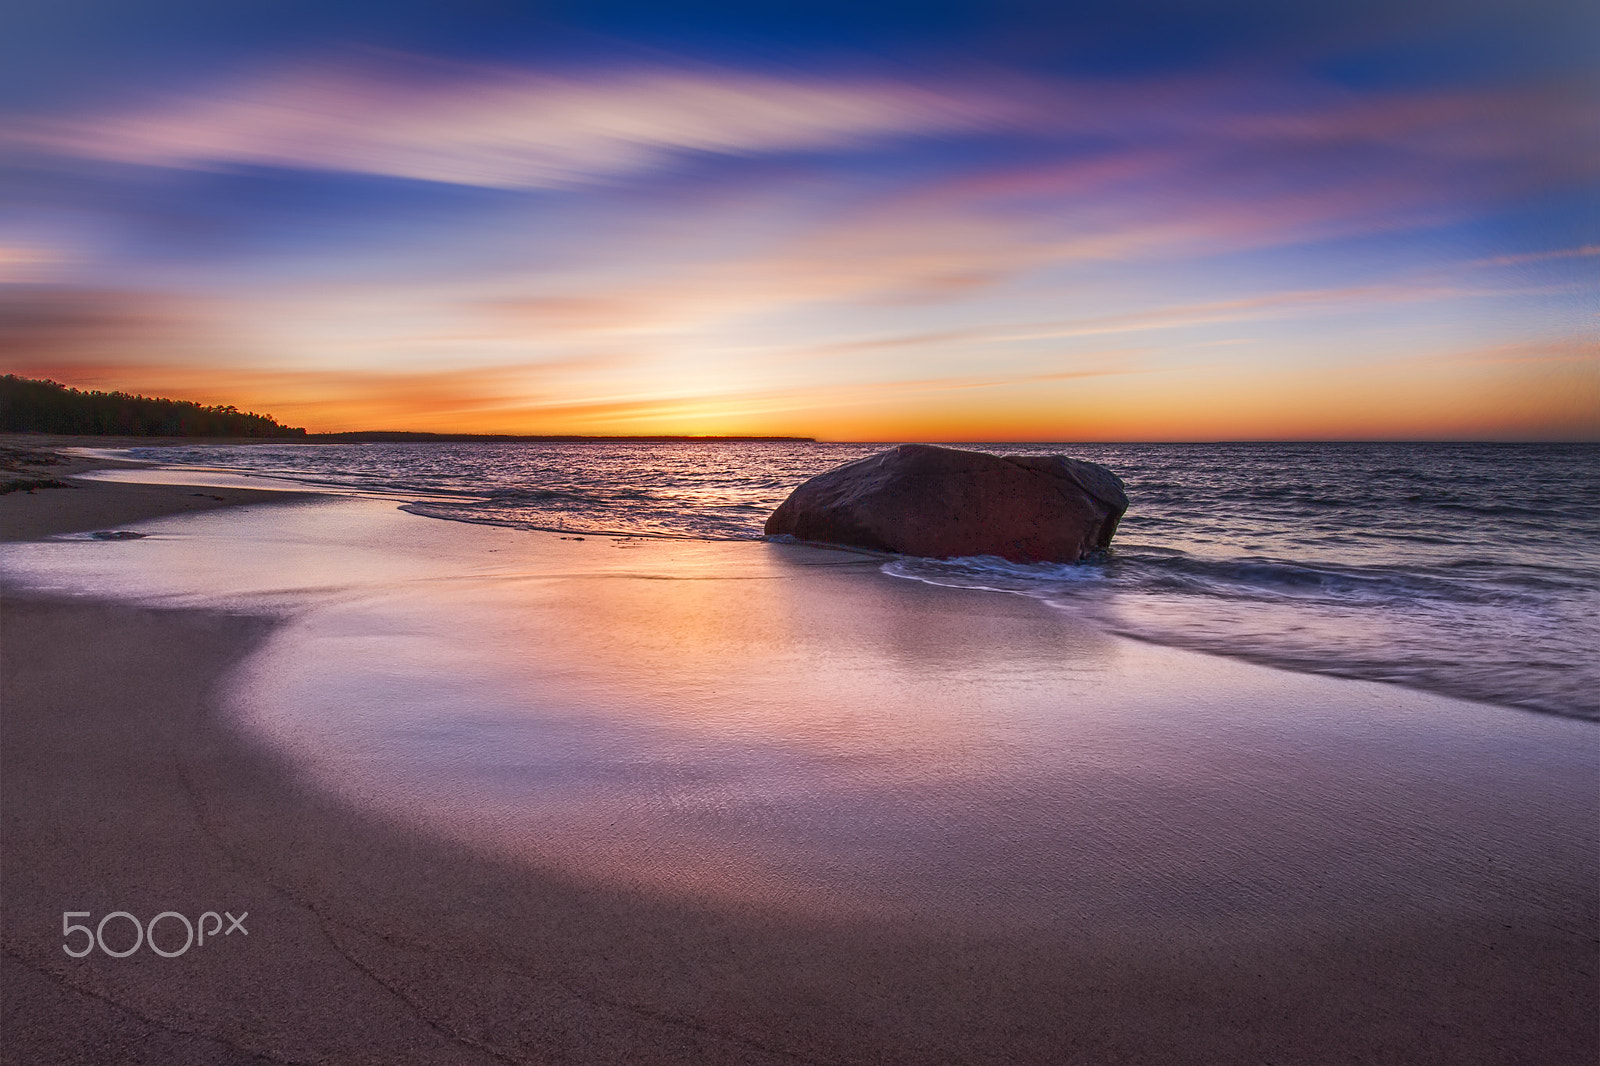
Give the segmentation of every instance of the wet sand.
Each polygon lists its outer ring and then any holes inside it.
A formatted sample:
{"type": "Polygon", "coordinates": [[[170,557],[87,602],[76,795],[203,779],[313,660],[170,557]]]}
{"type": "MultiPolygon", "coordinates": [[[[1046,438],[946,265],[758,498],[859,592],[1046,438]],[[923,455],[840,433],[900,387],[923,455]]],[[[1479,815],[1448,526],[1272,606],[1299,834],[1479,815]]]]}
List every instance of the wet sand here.
{"type": "MultiPolygon", "coordinates": [[[[836,912],[681,892],[482,846],[393,808],[351,803],[224,713],[224,696],[295,620],[6,592],[0,613],[3,950],[0,1044],[5,1062],[577,1062],[1591,1063],[1600,1051],[1597,980],[1599,774],[1593,726],[1366,685],[1310,678],[1118,642],[1130,670],[1159,673],[1170,702],[1143,710],[1125,691],[1099,690],[1079,743],[1105,746],[1089,768],[1051,779],[1089,789],[1050,855],[1079,902],[1011,900],[1000,917],[962,906],[836,912]],[[63,954],[61,912],[249,911],[248,930],[173,958],[63,954]],[[1276,714],[1191,713],[1182,692],[1223,683],[1276,714]]],[[[901,583],[880,588],[802,554],[783,554],[780,582],[746,582],[740,624],[700,633],[698,652],[739,638],[741,655],[765,645],[774,658],[834,644],[810,636],[843,601],[855,626],[895,632],[906,655],[959,657],[962,645],[1016,640],[1035,604],[901,583]],[[941,625],[910,625],[916,605],[943,611],[941,625]],[[787,617],[789,638],[749,620],[787,617]]],[[[591,607],[594,634],[569,613],[566,627],[603,661],[604,636],[669,607],[688,626],[706,583],[647,580],[549,581],[537,614],[591,607]]],[[[918,846],[922,880],[956,883],[1005,863],[1005,842],[952,834],[918,846]]],[[[33,519],[32,534],[123,525],[110,498],[154,500],[158,494],[89,483],[110,510],[33,519]]],[[[498,530],[529,552],[571,558],[603,546],[498,530]]],[[[629,652],[658,669],[674,648],[633,640],[629,652]]]]}
{"type": "MultiPolygon", "coordinates": [[[[285,502],[305,498],[306,494],[260,489],[179,484],[118,483],[78,478],[73,475],[109,469],[126,470],[143,469],[150,464],[94,458],[66,453],[62,448],[87,446],[116,447],[118,443],[90,438],[36,438],[19,435],[0,435],[0,462],[9,472],[0,476],[25,483],[39,481],[58,482],[50,487],[25,488],[0,494],[0,542],[33,540],[54,534],[108,530],[158,517],[206,511],[254,503],[285,502]]],[[[118,439],[123,446],[138,442],[118,439]]]]}

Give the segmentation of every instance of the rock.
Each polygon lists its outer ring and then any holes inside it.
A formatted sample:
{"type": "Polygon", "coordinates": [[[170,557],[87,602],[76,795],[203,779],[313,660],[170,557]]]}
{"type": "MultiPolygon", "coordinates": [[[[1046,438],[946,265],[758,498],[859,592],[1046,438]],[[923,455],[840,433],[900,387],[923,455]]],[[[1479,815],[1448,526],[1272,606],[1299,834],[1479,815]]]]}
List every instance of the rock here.
{"type": "Polygon", "coordinates": [[[1121,480],[1104,467],[1062,456],[1002,456],[926,445],[903,445],[888,451],[843,465],[804,482],[772,513],[765,526],[765,534],[935,558],[992,555],[1020,562],[1072,562],[1108,544],[1128,503],[1121,480]]]}

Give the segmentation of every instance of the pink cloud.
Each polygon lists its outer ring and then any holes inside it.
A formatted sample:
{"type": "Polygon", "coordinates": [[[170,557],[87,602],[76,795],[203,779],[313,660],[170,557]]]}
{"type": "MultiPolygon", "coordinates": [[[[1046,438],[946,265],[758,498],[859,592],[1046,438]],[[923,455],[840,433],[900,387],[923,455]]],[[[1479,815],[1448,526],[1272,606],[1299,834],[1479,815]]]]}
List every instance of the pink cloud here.
{"type": "MultiPolygon", "coordinates": [[[[1101,146],[1101,158],[1043,170],[1058,184],[1021,181],[1009,193],[1058,195],[1140,175],[1163,160],[1278,160],[1312,156],[1320,149],[1382,148],[1407,157],[1516,163],[1573,173],[1597,166],[1593,102],[1551,92],[1435,92],[1360,94],[1311,81],[1219,74],[1152,80],[1068,80],[974,72],[935,80],[909,75],[821,75],[723,68],[674,62],[577,74],[368,54],[355,59],[304,63],[169,97],[88,114],[16,120],[0,131],[0,142],[115,162],[185,168],[266,165],[353,172],[503,188],[558,188],[644,173],[685,152],[752,154],[845,148],[896,138],[986,132],[1050,142],[1090,139],[1101,146]]],[[[992,179],[978,179],[992,195],[1007,191],[992,179]]]]}
{"type": "Polygon", "coordinates": [[[70,155],[155,166],[197,168],[245,164],[370,173],[457,184],[510,188],[562,187],[649,170],[677,151],[752,153],[832,148],[868,139],[971,128],[998,119],[1010,106],[993,96],[954,96],[886,79],[831,79],[673,66],[576,76],[503,68],[392,60],[384,64],[343,62],[290,69],[187,97],[119,112],[23,122],[0,134],[5,140],[70,155]]]}

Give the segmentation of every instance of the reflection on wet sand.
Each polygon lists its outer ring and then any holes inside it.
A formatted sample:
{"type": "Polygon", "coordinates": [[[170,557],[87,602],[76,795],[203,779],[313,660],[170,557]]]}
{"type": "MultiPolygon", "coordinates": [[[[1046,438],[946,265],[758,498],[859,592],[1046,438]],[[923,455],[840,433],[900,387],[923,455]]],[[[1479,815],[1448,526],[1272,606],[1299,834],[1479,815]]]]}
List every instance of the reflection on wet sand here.
{"type": "Polygon", "coordinates": [[[1530,815],[1587,780],[1594,740],[1583,724],[1523,716],[1391,688],[1295,675],[1128,641],[1029,598],[890,579],[873,557],[788,545],[558,537],[415,518],[373,501],[344,500],[146,523],[147,539],[113,546],[63,542],[19,546],[17,571],[58,587],[111,587],[149,599],[269,606],[291,618],[234,679],[232,704],[246,726],[284,750],[317,782],[362,806],[469,841],[492,852],[592,879],[812,915],[889,914],[1014,927],[1093,928],[1098,936],[1274,937],[1287,928],[1354,926],[1397,908],[1482,906],[1487,895],[1536,909],[1582,875],[1583,839],[1529,830],[1530,815]],[[1485,853],[1503,873],[1484,879],[1485,853]]]}
{"type": "MultiPolygon", "coordinates": [[[[374,501],[315,500],[140,523],[135,541],[73,537],[0,547],[5,589],[7,855],[7,990],[34,1019],[120,1001],[136,1012],[70,1032],[147,1044],[143,1018],[181,1020],[192,1061],[216,1038],[286,1060],[463,1061],[459,1033],[500,1061],[1476,1061],[1487,1047],[1514,1061],[1593,1062],[1596,801],[1592,726],[1378,686],[1298,675],[1129,642],[1031,599],[892,580],[870,558],[777,545],[563,539],[413,518],[374,501]],[[182,891],[247,904],[261,939],[178,982],[114,958],[87,972],[46,937],[65,897],[94,909],[156,914],[182,891]],[[151,610],[109,599],[211,610],[151,610]]],[[[26,1046],[44,1048],[63,1030],[36,1024],[26,1046]]]]}

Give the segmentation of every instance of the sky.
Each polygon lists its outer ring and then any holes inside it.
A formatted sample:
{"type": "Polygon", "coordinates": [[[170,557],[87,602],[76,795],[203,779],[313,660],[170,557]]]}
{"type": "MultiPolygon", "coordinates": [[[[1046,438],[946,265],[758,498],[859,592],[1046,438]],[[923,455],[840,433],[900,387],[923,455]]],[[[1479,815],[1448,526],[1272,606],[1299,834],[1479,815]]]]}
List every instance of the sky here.
{"type": "Polygon", "coordinates": [[[72,385],[234,404],[308,429],[577,434],[789,434],[840,440],[1600,439],[1600,7],[1587,0],[1099,2],[506,2],[502,0],[9,0],[0,10],[0,370],[72,385]]]}

